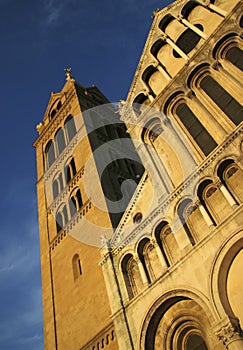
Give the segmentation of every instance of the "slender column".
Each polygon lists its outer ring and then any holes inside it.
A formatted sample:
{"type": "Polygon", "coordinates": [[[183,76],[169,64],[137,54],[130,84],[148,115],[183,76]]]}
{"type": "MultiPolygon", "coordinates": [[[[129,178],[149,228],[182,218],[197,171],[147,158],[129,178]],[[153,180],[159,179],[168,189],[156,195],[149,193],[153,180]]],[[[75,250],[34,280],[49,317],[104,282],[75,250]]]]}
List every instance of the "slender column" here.
{"type": "Polygon", "coordinates": [[[237,204],[233,197],[226,187],[221,183],[219,184],[219,188],[222,193],[230,205],[232,207],[238,206],[237,205],[237,204]]]}
{"type": "Polygon", "coordinates": [[[145,91],[146,92],[144,92],[147,97],[149,98],[150,102],[153,102],[154,100],[154,98],[151,93],[150,89],[144,81],[145,91]]]}
{"type": "Polygon", "coordinates": [[[189,57],[174,43],[164,32],[162,35],[162,39],[172,47],[179,55],[187,61],[188,59],[189,61],[189,57]]]}
{"type": "Polygon", "coordinates": [[[221,67],[218,68],[223,71],[227,77],[228,77],[238,86],[236,87],[240,87],[242,86],[241,83],[242,79],[241,78],[243,75],[243,74],[238,68],[225,58],[220,58],[219,61],[221,67]]]}
{"type": "Polygon", "coordinates": [[[167,81],[170,81],[171,79],[171,77],[167,72],[161,65],[159,61],[157,59],[157,61],[155,65],[159,72],[164,76],[167,81]]]}
{"type": "Polygon", "coordinates": [[[214,6],[216,5],[210,3],[208,6],[210,9],[222,16],[225,17],[227,16],[227,12],[226,11],[222,9],[217,6],[214,6]]]}
{"type": "Polygon", "coordinates": [[[139,270],[143,283],[145,286],[148,285],[148,281],[147,276],[146,274],[142,263],[138,256],[136,256],[134,257],[138,265],[139,270]]]}
{"type": "Polygon", "coordinates": [[[194,93],[191,89],[186,94],[189,100],[188,101],[188,106],[196,116],[199,115],[204,114],[205,118],[200,118],[200,121],[203,125],[208,131],[211,130],[211,135],[217,143],[218,144],[219,144],[225,139],[225,135],[226,131],[225,130],[222,126],[217,120],[217,119],[212,117],[212,113],[208,110],[200,100],[194,93]]]}
{"type": "Polygon", "coordinates": [[[181,15],[182,16],[178,16],[178,20],[184,24],[185,26],[189,28],[197,34],[204,39],[206,39],[208,37],[206,33],[205,33],[201,30],[191,23],[181,15]]]}
{"type": "Polygon", "coordinates": [[[156,252],[156,253],[163,268],[167,268],[167,265],[164,257],[158,244],[156,241],[157,240],[153,240],[152,242],[155,248],[156,252]]]}
{"type": "Polygon", "coordinates": [[[226,17],[227,13],[226,11],[213,4],[211,4],[210,0],[196,0],[196,2],[197,2],[202,5],[202,6],[207,7],[216,13],[224,17],[226,17]]]}
{"type": "Polygon", "coordinates": [[[197,202],[199,210],[201,213],[209,228],[211,228],[215,225],[214,224],[211,218],[202,204],[198,201],[198,204],[197,202]]]}

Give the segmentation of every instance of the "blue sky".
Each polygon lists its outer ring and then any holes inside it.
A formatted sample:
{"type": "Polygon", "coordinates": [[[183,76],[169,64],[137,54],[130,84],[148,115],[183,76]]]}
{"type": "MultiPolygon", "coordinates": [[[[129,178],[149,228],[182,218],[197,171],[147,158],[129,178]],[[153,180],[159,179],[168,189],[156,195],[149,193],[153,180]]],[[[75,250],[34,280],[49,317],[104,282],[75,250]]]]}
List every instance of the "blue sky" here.
{"type": "Polygon", "coordinates": [[[37,136],[35,127],[42,119],[51,91],[58,92],[65,82],[64,67],[72,67],[73,77],[84,86],[96,84],[109,99],[113,102],[125,99],[149,29],[152,21],[151,16],[154,9],[166,6],[172,0],[91,0],[87,1],[73,0],[0,0],[0,38],[1,52],[0,56],[1,78],[0,90],[1,102],[1,136],[0,141],[1,179],[0,214],[1,218],[0,241],[0,350],[41,350],[43,346],[40,264],[35,184],[36,180],[35,153],[32,144],[37,136]]]}

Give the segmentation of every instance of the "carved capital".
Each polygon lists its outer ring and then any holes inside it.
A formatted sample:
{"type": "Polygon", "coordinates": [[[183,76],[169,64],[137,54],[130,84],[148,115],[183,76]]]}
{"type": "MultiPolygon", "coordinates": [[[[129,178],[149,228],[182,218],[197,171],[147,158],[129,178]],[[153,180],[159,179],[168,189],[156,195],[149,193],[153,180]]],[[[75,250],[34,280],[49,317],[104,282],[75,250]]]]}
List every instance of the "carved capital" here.
{"type": "Polygon", "coordinates": [[[161,39],[166,42],[167,40],[167,35],[164,33],[161,34],[161,39]]]}
{"type": "Polygon", "coordinates": [[[225,345],[227,346],[232,342],[236,341],[237,340],[243,340],[243,333],[240,327],[238,319],[230,319],[230,321],[228,323],[223,325],[216,333],[217,338],[225,345]]]}
{"type": "Polygon", "coordinates": [[[214,70],[218,71],[220,69],[221,65],[219,61],[214,61],[216,62],[213,62],[211,66],[214,70]]]}
{"type": "Polygon", "coordinates": [[[163,120],[163,124],[167,126],[169,126],[171,123],[169,118],[167,117],[163,120]]]}
{"type": "Polygon", "coordinates": [[[190,99],[193,99],[191,98],[195,95],[193,91],[191,90],[187,90],[185,93],[186,97],[190,99]]]}
{"type": "Polygon", "coordinates": [[[209,1],[211,0],[203,0],[203,2],[205,6],[209,6],[211,2],[209,1]]]}

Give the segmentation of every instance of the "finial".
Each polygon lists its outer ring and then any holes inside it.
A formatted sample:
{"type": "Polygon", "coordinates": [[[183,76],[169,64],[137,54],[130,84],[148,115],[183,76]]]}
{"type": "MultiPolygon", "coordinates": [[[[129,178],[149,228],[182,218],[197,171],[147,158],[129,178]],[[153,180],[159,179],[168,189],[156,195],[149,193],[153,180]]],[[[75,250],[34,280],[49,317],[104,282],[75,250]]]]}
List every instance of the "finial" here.
{"type": "Polygon", "coordinates": [[[36,128],[39,134],[40,134],[41,130],[43,126],[42,122],[40,122],[40,123],[36,125],[36,128]]]}
{"type": "Polygon", "coordinates": [[[67,81],[71,79],[72,79],[71,70],[71,68],[64,68],[66,79],[67,81]]]}
{"type": "Polygon", "coordinates": [[[158,8],[154,10],[153,13],[151,17],[154,18],[156,14],[157,13],[161,10],[158,8]]]}

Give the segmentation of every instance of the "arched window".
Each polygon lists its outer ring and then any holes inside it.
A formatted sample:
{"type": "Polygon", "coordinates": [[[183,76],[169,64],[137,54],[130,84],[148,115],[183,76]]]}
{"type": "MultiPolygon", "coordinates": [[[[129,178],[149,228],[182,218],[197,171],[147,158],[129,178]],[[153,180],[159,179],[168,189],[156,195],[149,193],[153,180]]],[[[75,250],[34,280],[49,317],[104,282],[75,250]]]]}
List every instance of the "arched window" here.
{"type": "Polygon", "coordinates": [[[235,125],[238,125],[243,119],[243,109],[239,102],[234,99],[216,80],[209,75],[207,75],[200,81],[200,86],[206,93],[218,106],[232,121],[235,125]]]}
{"type": "Polygon", "coordinates": [[[243,201],[243,187],[242,183],[243,175],[241,170],[237,164],[231,159],[227,159],[221,163],[218,169],[217,174],[225,186],[237,202],[240,203],[243,201]]]}
{"type": "Polygon", "coordinates": [[[56,218],[56,226],[57,234],[61,229],[62,231],[63,225],[63,218],[61,213],[57,213],[56,218]]]}
{"type": "Polygon", "coordinates": [[[50,114],[50,118],[52,119],[56,114],[58,112],[54,109],[53,109],[50,114]]]}
{"type": "Polygon", "coordinates": [[[77,212],[76,201],[74,196],[72,196],[69,200],[69,205],[71,217],[73,217],[77,212]]]}
{"type": "Polygon", "coordinates": [[[149,244],[151,247],[151,244],[148,238],[145,238],[139,243],[138,248],[138,254],[139,258],[143,265],[144,270],[146,274],[148,282],[151,283],[152,280],[155,280],[155,278],[151,264],[151,260],[150,262],[147,252],[149,244]]]}
{"type": "Polygon", "coordinates": [[[133,103],[133,107],[132,105],[134,111],[137,116],[139,116],[142,112],[142,105],[144,104],[148,104],[149,102],[149,100],[147,96],[146,96],[142,93],[141,93],[134,99],[133,103]]]}
{"type": "Polygon", "coordinates": [[[70,162],[65,166],[65,175],[66,183],[69,183],[72,178],[73,178],[76,173],[76,167],[75,162],[73,157],[70,162]]]}
{"type": "Polygon", "coordinates": [[[53,197],[54,199],[58,196],[59,192],[58,185],[58,181],[56,180],[54,180],[52,184],[53,197]]]}
{"type": "Polygon", "coordinates": [[[68,141],[71,141],[74,136],[75,136],[76,132],[76,128],[74,120],[72,115],[69,115],[65,121],[65,123],[64,123],[67,135],[68,141]]]}
{"type": "MultiPolygon", "coordinates": [[[[180,35],[176,42],[176,45],[186,54],[190,53],[196,46],[200,40],[201,38],[199,35],[189,28],[188,28],[180,35]]],[[[174,49],[173,52],[174,57],[179,58],[181,57],[174,49]]],[[[203,26],[199,24],[195,24],[196,27],[202,31],[203,30],[203,26]]]]}
{"type": "Polygon", "coordinates": [[[228,49],[225,56],[228,61],[229,61],[238,68],[242,71],[243,71],[243,53],[241,49],[237,46],[232,46],[234,47],[230,47],[230,49],[228,49]]]}
{"type": "Polygon", "coordinates": [[[80,189],[78,189],[75,194],[72,194],[70,201],[69,199],[69,204],[71,216],[75,215],[78,210],[82,208],[83,204],[81,193],[80,189]]]}
{"type": "Polygon", "coordinates": [[[195,240],[189,228],[187,223],[188,217],[191,214],[186,210],[189,204],[190,205],[192,202],[193,201],[189,199],[185,199],[179,204],[178,209],[178,215],[183,226],[185,230],[189,240],[192,245],[195,245],[195,240]]]}
{"type": "Polygon", "coordinates": [[[154,66],[150,65],[150,66],[146,68],[142,75],[142,78],[145,83],[148,87],[152,88],[150,82],[150,78],[151,78],[153,74],[157,72],[157,70],[154,66]]]}
{"type": "Polygon", "coordinates": [[[140,292],[143,288],[143,284],[138,266],[137,262],[133,256],[132,254],[127,254],[123,259],[121,264],[123,276],[127,291],[129,298],[130,299],[131,299],[140,292]]]}
{"type": "Polygon", "coordinates": [[[159,223],[155,230],[155,237],[157,242],[160,247],[166,262],[167,266],[171,265],[178,260],[179,260],[181,254],[180,253],[179,247],[172,231],[167,221],[161,221],[163,222],[159,223]]]}
{"type": "Polygon", "coordinates": [[[81,261],[79,255],[80,254],[75,254],[72,259],[72,265],[74,281],[80,276],[82,275],[82,270],[81,261]]]}
{"type": "Polygon", "coordinates": [[[148,121],[144,127],[141,135],[142,139],[143,142],[149,144],[153,143],[157,138],[163,131],[161,120],[159,118],[155,117],[148,121]]]}
{"type": "Polygon", "coordinates": [[[213,151],[214,148],[217,147],[217,143],[215,141],[204,127],[199,120],[187,105],[184,101],[176,107],[175,111],[180,120],[183,124],[189,133],[203,152],[206,156],[213,151]]]}
{"type": "Polygon", "coordinates": [[[63,229],[67,223],[68,221],[68,217],[66,205],[63,205],[61,209],[59,209],[56,215],[56,227],[57,233],[63,229]]]}
{"type": "Polygon", "coordinates": [[[204,206],[208,213],[210,215],[213,222],[219,223],[223,220],[229,215],[231,214],[232,210],[232,208],[222,192],[220,188],[220,185],[221,184],[217,185],[210,180],[205,180],[199,185],[198,190],[198,196],[201,202],[204,206]]]}
{"type": "Polygon", "coordinates": [[[58,130],[55,135],[55,139],[58,151],[58,154],[62,154],[61,153],[64,149],[66,145],[65,141],[64,134],[63,130],[61,128],[59,129],[58,130]]]}
{"type": "Polygon", "coordinates": [[[143,265],[147,278],[148,282],[150,283],[154,281],[161,276],[161,264],[158,257],[154,244],[147,238],[143,238],[140,242],[137,249],[139,258],[143,265]]]}
{"type": "Polygon", "coordinates": [[[46,167],[48,168],[52,165],[55,160],[55,154],[54,145],[53,141],[49,141],[45,148],[46,162],[46,167]]]}
{"type": "MultiPolygon", "coordinates": [[[[152,45],[151,50],[152,55],[156,58],[157,58],[158,53],[163,46],[166,45],[166,42],[161,39],[158,40],[152,45]]],[[[163,68],[165,68],[164,66],[163,68]]]]}
{"type": "Polygon", "coordinates": [[[63,188],[63,183],[62,174],[60,173],[55,179],[52,184],[53,196],[54,199],[62,192],[63,188]]]}
{"type": "Polygon", "coordinates": [[[241,28],[243,28],[243,16],[241,16],[240,21],[239,23],[241,28]]]}

